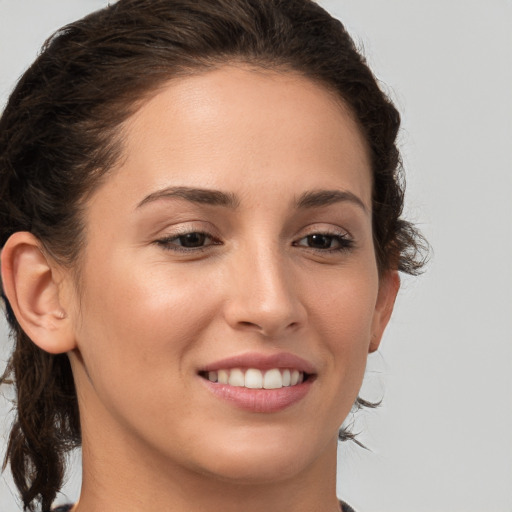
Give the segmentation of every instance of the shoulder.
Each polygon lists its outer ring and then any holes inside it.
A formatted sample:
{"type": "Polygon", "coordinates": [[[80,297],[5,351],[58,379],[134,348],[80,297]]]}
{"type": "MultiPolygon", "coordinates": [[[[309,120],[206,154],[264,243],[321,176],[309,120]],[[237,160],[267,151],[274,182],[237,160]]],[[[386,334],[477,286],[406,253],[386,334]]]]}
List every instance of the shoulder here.
{"type": "Polygon", "coordinates": [[[355,510],[350,506],[346,503],[342,501],[340,501],[341,508],[342,512],[355,512],[355,510]]]}

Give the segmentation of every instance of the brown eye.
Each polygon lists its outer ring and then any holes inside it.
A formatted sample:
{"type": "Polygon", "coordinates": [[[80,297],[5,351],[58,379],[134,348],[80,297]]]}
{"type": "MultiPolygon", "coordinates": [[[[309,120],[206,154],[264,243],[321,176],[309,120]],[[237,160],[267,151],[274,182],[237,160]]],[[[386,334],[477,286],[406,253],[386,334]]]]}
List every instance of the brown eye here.
{"type": "Polygon", "coordinates": [[[188,248],[195,248],[204,246],[206,239],[207,241],[207,237],[204,233],[195,232],[191,233],[188,233],[184,235],[181,235],[175,238],[174,243],[183,247],[188,248]]]}
{"type": "Polygon", "coordinates": [[[319,249],[331,249],[334,241],[336,243],[335,237],[329,235],[319,234],[314,234],[306,237],[307,245],[312,248],[319,249]]]}
{"type": "Polygon", "coordinates": [[[166,249],[180,252],[207,249],[209,246],[222,244],[219,240],[215,239],[210,234],[199,232],[191,232],[174,235],[155,241],[156,244],[166,249]]]}
{"type": "Polygon", "coordinates": [[[354,241],[345,233],[341,234],[319,233],[315,233],[308,235],[294,243],[293,245],[323,252],[333,252],[347,250],[353,247],[354,241]]]}

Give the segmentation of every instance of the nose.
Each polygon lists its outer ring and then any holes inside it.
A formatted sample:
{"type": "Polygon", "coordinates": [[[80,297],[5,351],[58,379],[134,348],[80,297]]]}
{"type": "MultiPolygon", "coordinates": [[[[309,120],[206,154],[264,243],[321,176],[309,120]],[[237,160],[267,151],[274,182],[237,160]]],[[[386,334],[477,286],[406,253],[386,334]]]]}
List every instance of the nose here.
{"type": "Polygon", "coordinates": [[[300,297],[290,264],[277,250],[269,248],[260,250],[251,254],[240,254],[230,267],[229,272],[230,291],[225,304],[225,317],[227,322],[233,329],[248,332],[252,331],[269,338],[278,338],[295,331],[304,325],[307,316],[305,307],[300,297]]]}

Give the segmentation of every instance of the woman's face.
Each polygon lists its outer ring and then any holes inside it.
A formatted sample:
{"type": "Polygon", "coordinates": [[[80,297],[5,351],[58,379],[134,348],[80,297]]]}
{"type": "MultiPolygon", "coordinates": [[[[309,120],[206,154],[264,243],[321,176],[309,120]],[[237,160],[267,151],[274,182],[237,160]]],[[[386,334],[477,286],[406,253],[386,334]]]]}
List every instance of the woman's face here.
{"type": "Polygon", "coordinates": [[[74,324],[77,349],[71,356],[81,407],[84,443],[93,450],[99,445],[104,454],[127,453],[161,462],[163,466],[244,481],[285,478],[325,461],[331,461],[338,429],[353,404],[361,384],[368,352],[377,348],[396,292],[396,275],[379,280],[372,239],[371,172],[365,141],[351,115],[325,88],[297,75],[229,66],[172,82],[151,99],[124,125],[124,159],[89,200],[85,214],[87,238],[78,297],[67,306],[74,324]]]}

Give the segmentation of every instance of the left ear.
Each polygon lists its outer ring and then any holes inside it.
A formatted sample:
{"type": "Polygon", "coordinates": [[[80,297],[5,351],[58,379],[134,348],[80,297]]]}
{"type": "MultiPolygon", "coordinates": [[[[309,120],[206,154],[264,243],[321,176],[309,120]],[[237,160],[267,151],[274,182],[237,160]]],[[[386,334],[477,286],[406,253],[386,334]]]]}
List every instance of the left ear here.
{"type": "Polygon", "coordinates": [[[379,281],[379,289],[375,309],[372,325],[372,335],[369,347],[369,353],[375,352],[379,347],[384,331],[389,321],[394,307],[395,301],[400,285],[400,279],[397,270],[388,271],[381,275],[379,281]]]}

